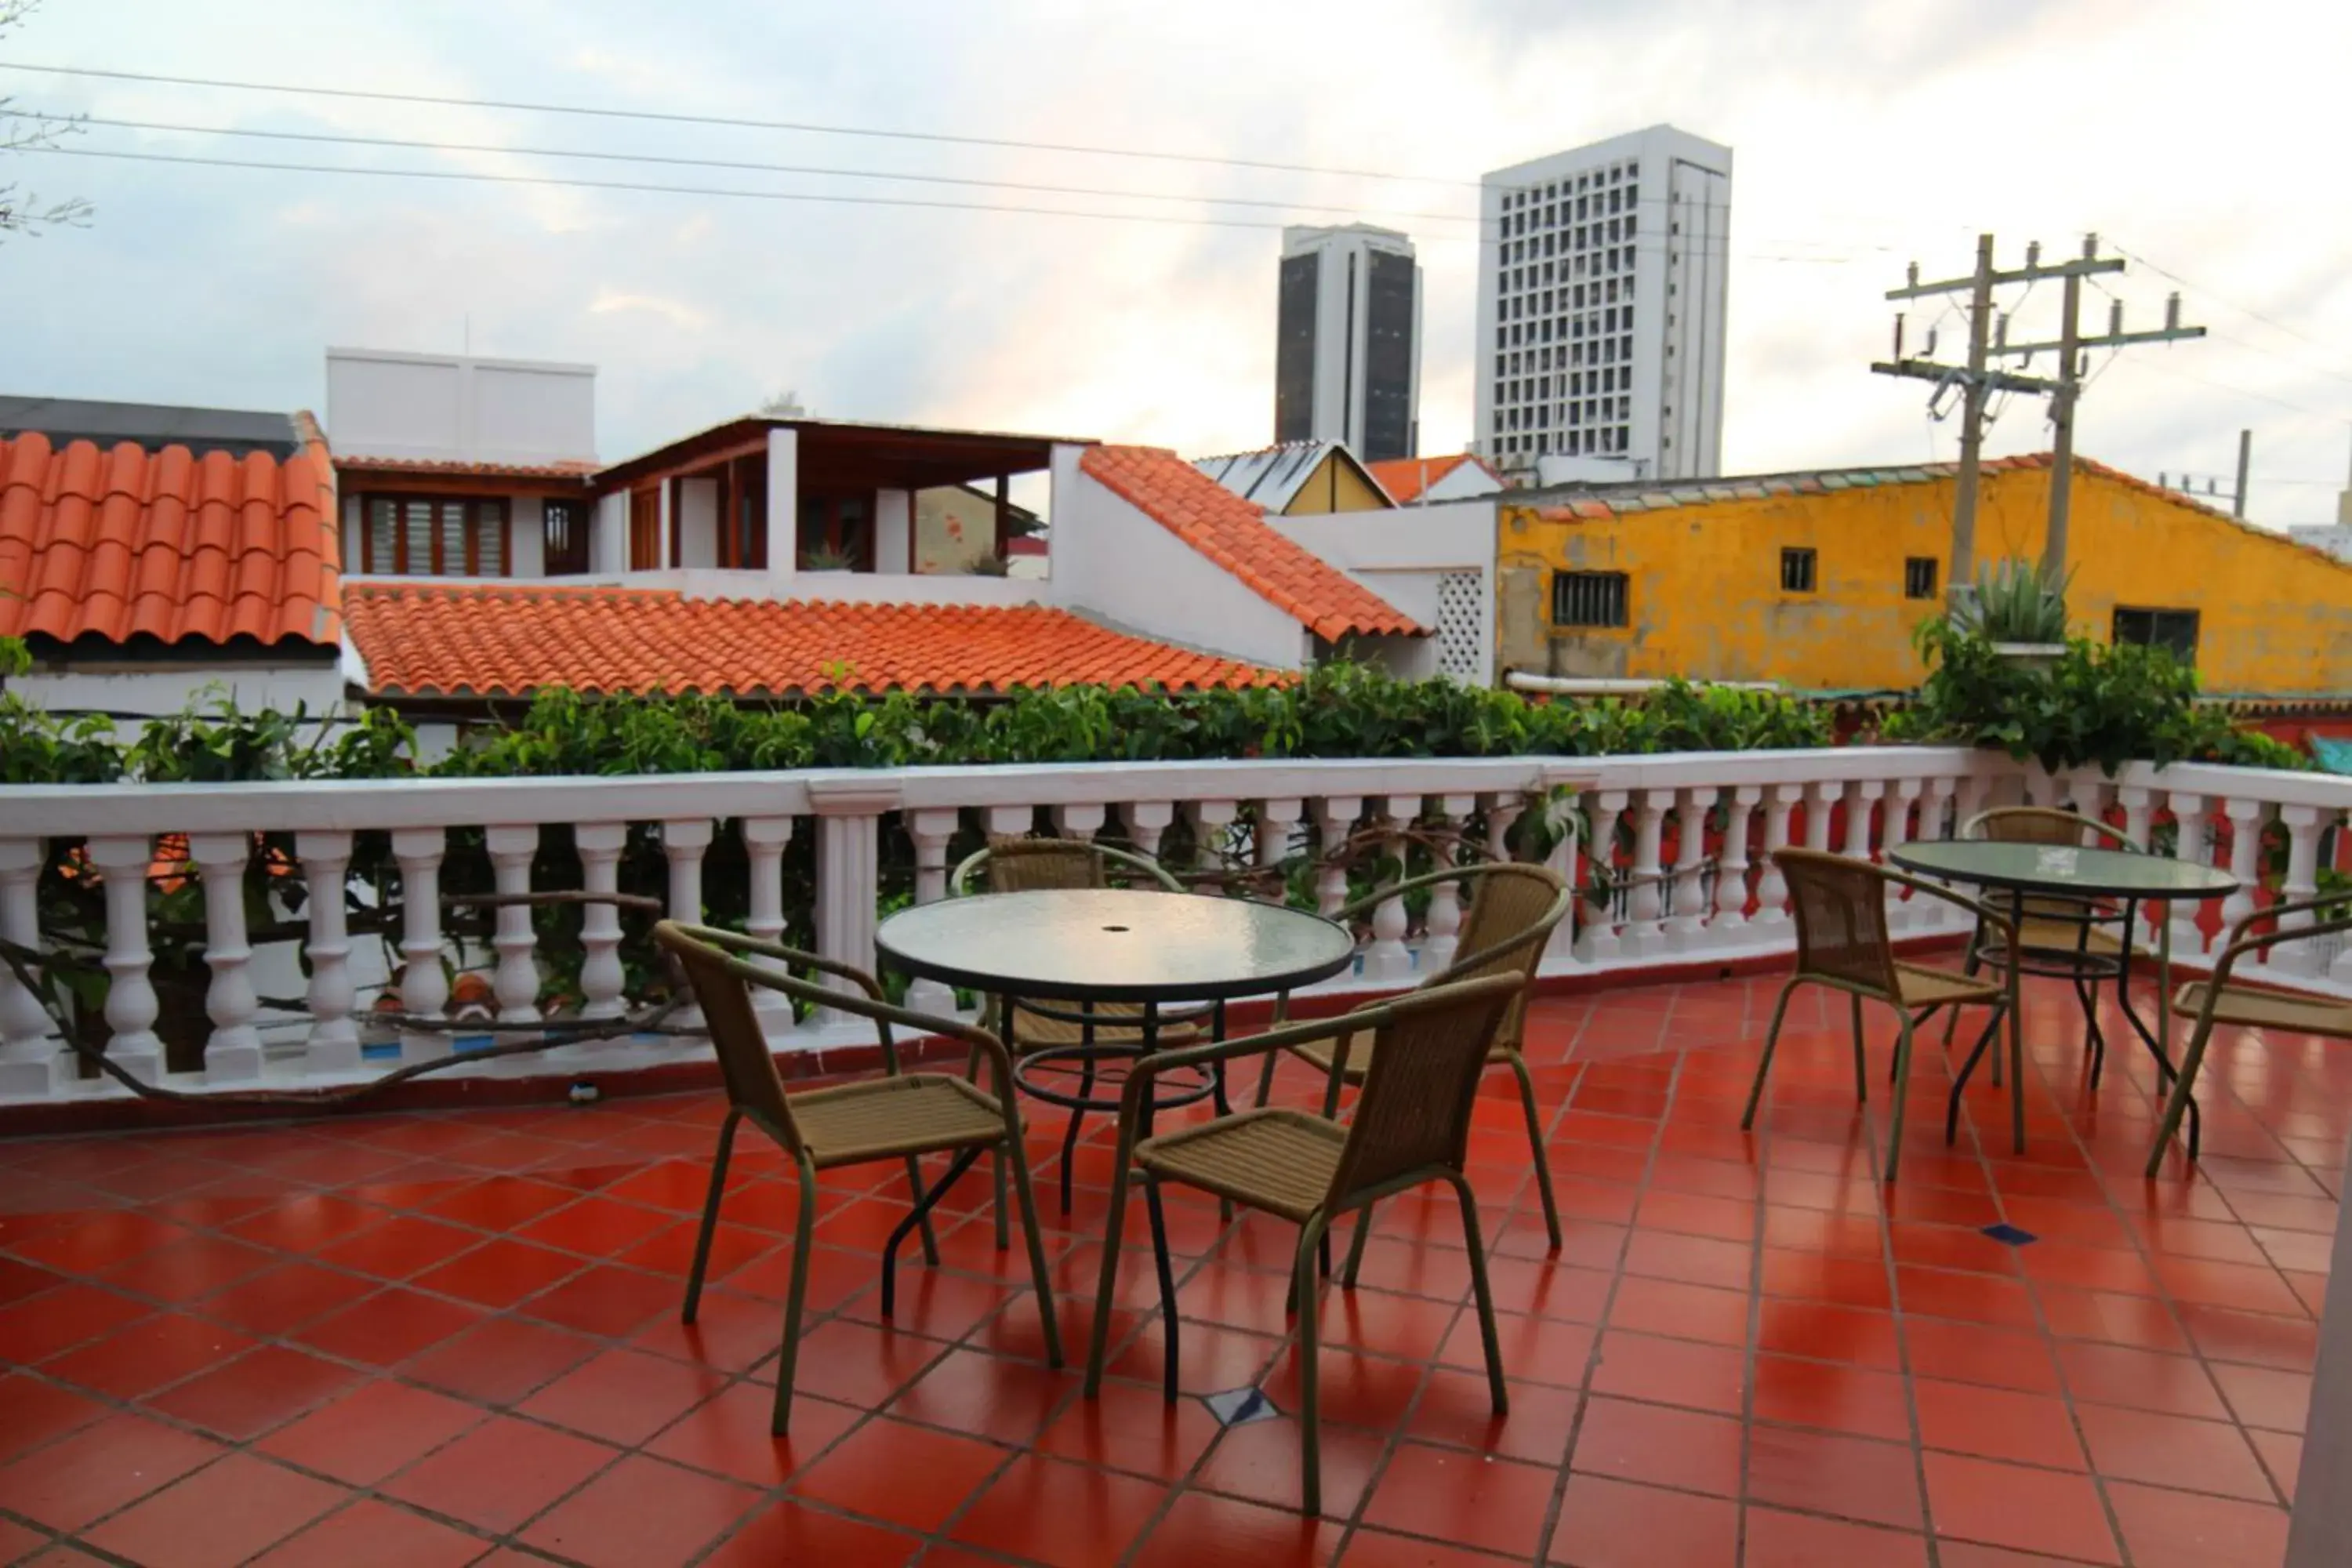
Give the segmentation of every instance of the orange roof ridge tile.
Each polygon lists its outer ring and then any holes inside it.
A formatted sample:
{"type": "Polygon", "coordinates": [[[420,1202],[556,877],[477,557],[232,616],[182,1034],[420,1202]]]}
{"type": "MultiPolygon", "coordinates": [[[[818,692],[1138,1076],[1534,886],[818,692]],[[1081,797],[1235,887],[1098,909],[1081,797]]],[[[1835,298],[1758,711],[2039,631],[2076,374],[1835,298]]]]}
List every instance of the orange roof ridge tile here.
{"type": "Polygon", "coordinates": [[[1278,672],[1109,630],[1064,610],[1049,607],[687,598],[677,590],[403,582],[354,584],[344,590],[344,615],[378,696],[515,696],[554,685],[592,692],[694,691],[740,696],[782,696],[836,687],[990,694],[1027,687],[1085,683],[1191,689],[1264,685],[1289,679],[1278,672]]]}
{"type": "Polygon", "coordinates": [[[1164,526],[1196,551],[1328,642],[1353,634],[1427,635],[1427,629],[1266,522],[1261,507],[1232,492],[1168,448],[1107,445],[1089,447],[1080,460],[1083,471],[1164,526]]]}
{"type": "Polygon", "coordinates": [[[102,448],[85,438],[58,446],[45,434],[29,432],[0,441],[0,581],[15,591],[0,597],[0,635],[43,635],[64,642],[88,637],[119,642],[136,637],[224,643],[237,637],[329,645],[340,641],[340,546],[332,471],[321,440],[282,460],[258,451],[241,459],[216,451],[199,458],[179,444],[152,450],[128,440],[102,448]]]}

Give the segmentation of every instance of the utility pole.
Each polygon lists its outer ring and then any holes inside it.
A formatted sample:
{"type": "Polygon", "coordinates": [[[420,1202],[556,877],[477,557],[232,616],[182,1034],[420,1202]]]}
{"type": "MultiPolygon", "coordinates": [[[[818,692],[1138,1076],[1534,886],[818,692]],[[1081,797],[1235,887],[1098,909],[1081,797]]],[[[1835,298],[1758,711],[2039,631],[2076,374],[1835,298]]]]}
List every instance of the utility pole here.
{"type": "Polygon", "coordinates": [[[2235,490],[2232,515],[2242,521],[2245,515],[2251,461],[2251,429],[2242,429],[2240,437],[2235,490]]]}
{"type": "Polygon", "coordinates": [[[1905,287],[1887,291],[1890,301],[1969,291],[1969,352],[1965,368],[1902,354],[1902,318],[1897,316],[1895,361],[1872,363],[1873,373],[1935,381],[1939,399],[1945,388],[1958,383],[1965,395],[1960,467],[1955,496],[1950,588],[1956,594],[1966,591],[1972,581],[1983,410],[1990,391],[2050,395],[2054,435],[2049,521],[2043,560],[2044,570],[2054,576],[2064,572],[2068,542],[2074,415],[2083,385],[2082,359],[2087,349],[2203,337],[2205,328],[2180,326],[2179,295],[2170,296],[2163,329],[2126,333],[2119,300],[2112,306],[2108,332],[2093,338],[2082,335],[2079,320],[2081,279],[2097,274],[2126,270],[2122,258],[2099,257],[2096,236],[2086,236],[2081,258],[2054,265],[2041,262],[2039,244],[2028,245],[2024,267],[2002,271],[1993,265],[1994,237],[1979,236],[1975,270],[1968,277],[1922,284],[1914,262],[1905,287]],[[2054,341],[2010,343],[2004,323],[1997,341],[1991,341],[1994,288],[2060,279],[2063,288],[2061,335],[2054,341]],[[2054,350],[2060,360],[2057,380],[2047,380],[1987,367],[1990,360],[2030,356],[2054,350]]]}

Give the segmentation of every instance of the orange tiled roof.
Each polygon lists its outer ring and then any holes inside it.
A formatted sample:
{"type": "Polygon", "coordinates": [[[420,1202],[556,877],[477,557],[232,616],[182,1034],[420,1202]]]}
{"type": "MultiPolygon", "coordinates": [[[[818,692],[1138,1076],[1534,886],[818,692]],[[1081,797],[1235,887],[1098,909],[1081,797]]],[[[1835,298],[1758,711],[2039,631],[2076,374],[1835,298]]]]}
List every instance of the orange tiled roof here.
{"type": "Polygon", "coordinates": [[[1037,606],[977,606],[687,598],[675,590],[458,585],[410,583],[352,584],[345,593],[345,616],[373,692],[395,696],[512,696],[551,685],[600,692],[667,690],[742,695],[787,694],[834,687],[981,693],[1069,683],[1160,685],[1173,689],[1260,685],[1286,679],[1281,673],[1107,630],[1066,611],[1037,606]]]}
{"type": "Polygon", "coordinates": [[[0,635],[101,638],[120,642],[137,637],[225,644],[234,637],[331,645],[340,640],[340,559],[333,474],[322,442],[281,461],[266,453],[193,455],[182,445],[152,451],[128,441],[104,450],[84,439],[57,448],[45,434],[28,433],[0,441],[0,635]]]}
{"type": "Polygon", "coordinates": [[[601,465],[592,460],[569,459],[547,464],[507,464],[458,460],[342,455],[334,459],[338,471],[408,473],[467,477],[572,479],[584,484],[599,471],[601,465]]]}
{"type": "Polygon", "coordinates": [[[1083,470],[1169,529],[1186,543],[1328,641],[1351,634],[1425,635],[1426,630],[1374,594],[1266,523],[1263,508],[1236,495],[1167,448],[1100,445],[1088,449],[1080,460],[1083,470]]]}
{"type": "Polygon", "coordinates": [[[1369,463],[1367,467],[1391,498],[1402,506],[1417,499],[1425,488],[1439,481],[1465,463],[1478,463],[1471,454],[1458,453],[1426,458],[1399,458],[1369,463]]]}

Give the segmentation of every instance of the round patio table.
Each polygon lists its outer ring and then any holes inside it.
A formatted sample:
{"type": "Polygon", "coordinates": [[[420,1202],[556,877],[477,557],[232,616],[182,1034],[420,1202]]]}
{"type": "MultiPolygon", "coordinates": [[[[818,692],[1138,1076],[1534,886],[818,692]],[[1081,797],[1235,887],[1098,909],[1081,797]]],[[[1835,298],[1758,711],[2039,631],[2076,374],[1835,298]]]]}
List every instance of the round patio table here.
{"type": "MultiPolygon", "coordinates": [[[[2205,901],[2238,890],[2237,879],[2218,869],[2152,854],[2102,848],[1984,840],[1924,840],[1904,845],[1888,852],[1895,864],[1915,873],[2005,893],[2010,927],[2006,956],[2013,1143],[2018,1153],[2024,1150],[2022,1100],[2022,1030],[2017,984],[2027,958],[2021,941],[2026,900],[2034,895],[2075,900],[2113,900],[2123,901],[2123,931],[2115,970],[2123,1012],[2158,1062],[2160,1095],[2178,1075],[2168,1049],[2171,921],[2158,921],[2157,959],[2159,998],[2156,1030],[2144,1023],[2131,1004],[2129,982],[2138,906],[2145,901],[2205,901]]],[[[1955,1101],[1988,1043],[1987,1039],[1965,1060],[1954,1089],[1955,1101]]],[[[2189,1148],[2193,1159],[2199,1134],[2198,1110],[2192,1098],[2189,1106],[2189,1148]]]]}
{"type": "MultiPolygon", "coordinates": [[[[1067,1209],[1070,1159],[1086,1112],[1119,1109],[1118,1095],[1096,1093],[1097,1069],[1106,1062],[1131,1061],[1155,1049],[1164,1005],[1212,1003],[1212,1037],[1223,1038],[1224,1004],[1230,999],[1293,989],[1338,973],[1354,961],[1354,941],[1349,930],[1317,914],[1244,900],[1126,889],[1070,889],[989,893],[944,900],[898,911],[882,922],[874,940],[880,960],[891,969],[995,996],[1001,1020],[1022,997],[1078,1004],[1079,1012],[1032,1005],[1027,1010],[1080,1024],[1082,1042],[1029,1050],[1014,1061],[1014,1081],[1025,1093],[1072,1111],[1065,1139],[1064,1202],[1067,1209]],[[1091,1039],[1094,1003],[1139,1005],[1141,1014],[1102,1020],[1128,1037],[1103,1042],[1091,1039]],[[1076,1092],[1040,1080],[1045,1074],[1076,1068],[1076,1092]]],[[[1222,1067],[1172,1079],[1146,1109],[1146,1115],[1211,1098],[1225,1110],[1222,1067]]]]}

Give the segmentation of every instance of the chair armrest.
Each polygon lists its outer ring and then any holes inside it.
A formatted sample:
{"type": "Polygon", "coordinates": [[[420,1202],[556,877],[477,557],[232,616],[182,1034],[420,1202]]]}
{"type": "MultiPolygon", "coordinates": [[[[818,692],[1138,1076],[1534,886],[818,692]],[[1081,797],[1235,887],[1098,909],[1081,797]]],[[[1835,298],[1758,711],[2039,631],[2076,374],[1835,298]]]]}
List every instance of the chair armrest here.
{"type": "Polygon", "coordinates": [[[2252,912],[2231,926],[2224,949],[2212,972],[2211,983],[2218,990],[2239,958],[2285,943],[2352,931],[2352,909],[2347,909],[2347,896],[2337,894],[2275,904],[2252,912]],[[2287,914],[2315,913],[2330,909],[2345,911],[2329,920],[2315,920],[2313,923],[2257,933],[2252,928],[2287,914]]]}
{"type": "Polygon", "coordinates": [[[1889,867],[1878,866],[1873,868],[1885,880],[1969,910],[1981,921],[1997,928],[2006,935],[2013,931],[2011,921],[1985,900],[1967,895],[1927,879],[1889,867]]]}

